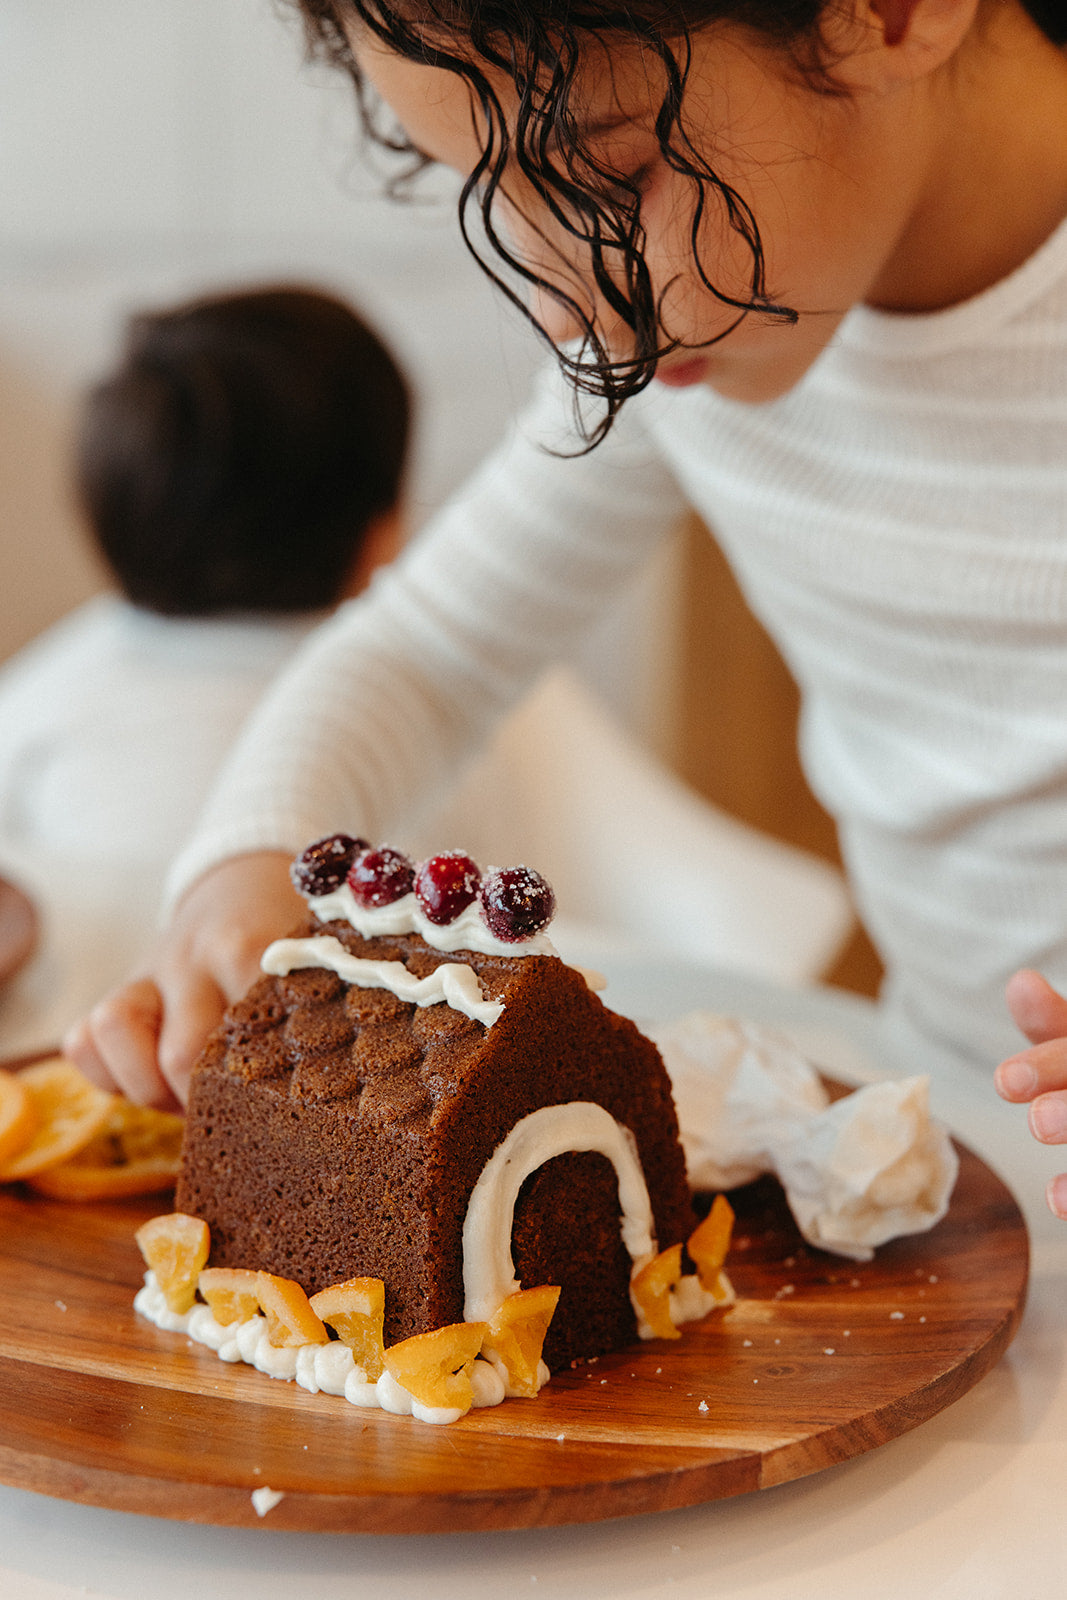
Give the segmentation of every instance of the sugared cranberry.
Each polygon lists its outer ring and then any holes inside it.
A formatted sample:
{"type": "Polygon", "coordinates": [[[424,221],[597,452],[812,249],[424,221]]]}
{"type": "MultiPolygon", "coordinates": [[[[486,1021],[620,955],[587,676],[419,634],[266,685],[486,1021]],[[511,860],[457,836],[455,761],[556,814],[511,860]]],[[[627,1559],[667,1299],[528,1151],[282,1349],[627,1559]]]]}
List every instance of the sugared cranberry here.
{"type": "Polygon", "coordinates": [[[354,859],[348,872],[347,881],[357,902],[364,907],[378,907],[390,904],[408,894],[413,887],[414,871],[412,864],[406,856],[388,846],[367,848],[354,859]]]}
{"type": "Polygon", "coordinates": [[[290,869],[290,876],[295,888],[306,896],[317,897],[333,892],[345,882],[349,870],[357,855],[368,848],[368,841],[339,833],[321,839],[308,846],[293,862],[290,869]]]}
{"type": "Polygon", "coordinates": [[[422,862],[417,871],[414,888],[418,902],[427,919],[435,925],[444,925],[458,917],[476,898],[481,880],[481,873],[476,863],[466,854],[457,850],[436,855],[422,862]]]}
{"type": "Polygon", "coordinates": [[[482,912],[487,926],[496,937],[507,942],[515,942],[533,936],[549,924],[555,912],[555,896],[549,883],[535,870],[522,866],[504,869],[491,869],[483,879],[480,892],[482,912]]]}

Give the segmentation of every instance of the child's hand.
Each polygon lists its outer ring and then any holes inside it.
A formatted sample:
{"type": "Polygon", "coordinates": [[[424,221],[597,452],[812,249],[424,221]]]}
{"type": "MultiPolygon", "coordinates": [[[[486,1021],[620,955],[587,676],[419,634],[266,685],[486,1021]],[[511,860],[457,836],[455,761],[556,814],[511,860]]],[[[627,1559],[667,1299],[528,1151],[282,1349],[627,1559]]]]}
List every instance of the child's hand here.
{"type": "MultiPolygon", "coordinates": [[[[1002,1062],[994,1077],[998,1093],[1009,1102],[1030,1102],[1029,1125],[1034,1137],[1045,1144],[1067,1144],[1067,1000],[1055,991],[1037,972],[1026,970],[1014,974],[1007,987],[1006,997],[1014,1019],[1032,1043],[1032,1047],[1002,1062]]],[[[1046,1194],[1052,1212],[1067,1221],[1067,1172],[1051,1180],[1046,1194]]]]}
{"type": "Polygon", "coordinates": [[[185,1102],[192,1065],[206,1039],[228,1005],[241,996],[258,974],[260,957],[269,942],[284,935],[306,915],[306,907],[289,880],[289,855],[277,851],[235,857],[210,871],[184,897],[147,970],[105,998],[67,1034],[63,1048],[89,1079],[109,1090],[119,1089],[135,1102],[164,1106],[185,1102]]]}

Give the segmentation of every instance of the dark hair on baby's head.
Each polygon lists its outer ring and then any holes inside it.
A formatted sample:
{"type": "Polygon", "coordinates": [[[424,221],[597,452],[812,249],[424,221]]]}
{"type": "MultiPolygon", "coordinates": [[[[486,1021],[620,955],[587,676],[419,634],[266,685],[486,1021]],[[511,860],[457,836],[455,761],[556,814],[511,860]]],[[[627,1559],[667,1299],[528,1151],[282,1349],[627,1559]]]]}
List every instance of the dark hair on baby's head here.
{"type": "Polygon", "coordinates": [[[299,286],[279,286],[200,298],[170,310],[131,319],[120,365],[87,395],[76,456],[76,486],[93,533],[130,601],[156,612],[185,616],[320,609],[338,601],[370,523],[397,505],[406,458],[411,401],[405,379],[383,342],[345,302],[299,286]]]}

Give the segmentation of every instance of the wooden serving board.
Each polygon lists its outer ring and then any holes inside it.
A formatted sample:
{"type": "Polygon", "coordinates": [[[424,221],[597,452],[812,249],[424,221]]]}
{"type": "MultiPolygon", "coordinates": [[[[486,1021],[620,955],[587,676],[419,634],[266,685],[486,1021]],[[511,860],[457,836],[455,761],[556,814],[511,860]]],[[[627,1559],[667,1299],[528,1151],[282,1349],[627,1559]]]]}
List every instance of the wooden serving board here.
{"type": "Polygon", "coordinates": [[[402,1533],[506,1528],[599,1520],[737,1495],[809,1474],[870,1449],[916,1426],[961,1396],[991,1368],[1009,1343],[1023,1311],[1029,1251],[1024,1221],[1009,1191],[973,1153],[961,1149],[961,1173],[948,1217],[931,1233],[885,1245],[871,1264],[854,1264],[804,1247],[773,1179],[738,1192],[735,1243],[728,1265],[740,1302],[671,1342],[654,1341],[557,1376],[535,1401],[512,1400],[442,1428],[355,1406],[220,1360],[182,1335],[159,1332],[131,1309],[142,1268],[133,1229],[169,1201],[71,1206],[12,1190],[0,1193],[0,1481],[62,1498],[175,1519],[279,1529],[402,1533]],[[264,1486],[285,1496],[260,1519],[250,1496],[264,1486]]]}

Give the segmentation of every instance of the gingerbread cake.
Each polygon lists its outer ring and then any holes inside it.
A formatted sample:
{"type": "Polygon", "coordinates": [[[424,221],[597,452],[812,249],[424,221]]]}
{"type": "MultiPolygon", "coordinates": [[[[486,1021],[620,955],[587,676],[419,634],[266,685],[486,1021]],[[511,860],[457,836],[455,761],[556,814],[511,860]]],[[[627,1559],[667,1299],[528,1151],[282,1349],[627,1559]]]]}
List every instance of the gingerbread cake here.
{"type": "Polygon", "coordinates": [[[630,1021],[606,1008],[583,974],[555,954],[543,931],[552,907],[544,881],[522,869],[483,877],[454,852],[416,870],[395,853],[338,835],[308,848],[294,873],[314,912],[305,925],[266,952],[265,974],[228,1013],[194,1068],[176,1206],[210,1225],[212,1264],[256,1269],[296,1280],[309,1295],[350,1278],[373,1276],[386,1284],[385,1344],[492,1312],[494,1299],[522,1285],[559,1284],[562,1290],[543,1353],[549,1368],[624,1346],[638,1333],[629,1287],[637,1258],[688,1238],[694,1223],[669,1081],[657,1049],[630,1021]],[[633,1193],[643,1179],[650,1214],[643,1236],[633,1193]]]}

